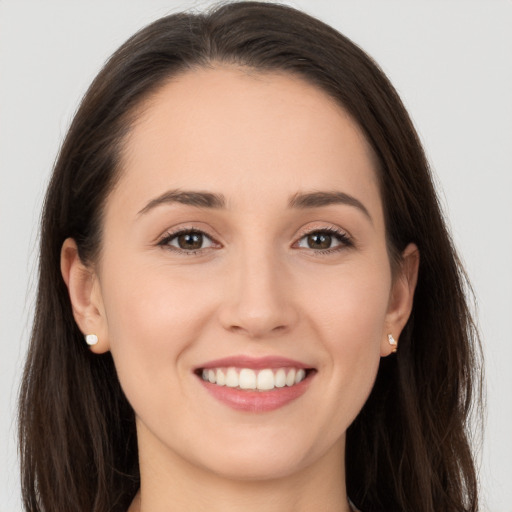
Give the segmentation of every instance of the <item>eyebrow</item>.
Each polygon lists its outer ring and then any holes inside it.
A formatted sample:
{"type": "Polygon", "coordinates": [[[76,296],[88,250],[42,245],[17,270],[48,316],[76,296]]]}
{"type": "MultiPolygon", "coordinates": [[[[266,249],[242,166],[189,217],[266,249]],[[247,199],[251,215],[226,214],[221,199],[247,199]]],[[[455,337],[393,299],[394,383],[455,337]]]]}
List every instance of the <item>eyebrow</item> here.
{"type": "Polygon", "coordinates": [[[339,204],[351,206],[358,209],[372,222],[372,218],[367,208],[357,198],[345,193],[337,191],[317,191],[319,192],[305,193],[296,193],[290,200],[288,206],[292,208],[304,209],[315,208],[332,205],[339,204]]]}
{"type": "MultiPolygon", "coordinates": [[[[178,203],[200,208],[217,209],[226,209],[226,198],[221,194],[208,192],[194,191],[184,191],[176,189],[166,192],[148,202],[146,206],[139,211],[138,215],[145,214],[159,205],[166,204],[178,203]]],[[[288,208],[303,209],[317,208],[332,205],[339,204],[351,206],[359,209],[371,222],[372,219],[367,208],[363,205],[361,201],[350,195],[339,191],[319,191],[307,193],[297,193],[292,196],[288,203],[288,208]]]]}
{"type": "Polygon", "coordinates": [[[156,207],[163,204],[179,203],[200,208],[221,209],[226,207],[226,201],[223,195],[209,192],[190,191],[170,190],[152,200],[143,208],[138,213],[138,215],[144,214],[156,207]]]}

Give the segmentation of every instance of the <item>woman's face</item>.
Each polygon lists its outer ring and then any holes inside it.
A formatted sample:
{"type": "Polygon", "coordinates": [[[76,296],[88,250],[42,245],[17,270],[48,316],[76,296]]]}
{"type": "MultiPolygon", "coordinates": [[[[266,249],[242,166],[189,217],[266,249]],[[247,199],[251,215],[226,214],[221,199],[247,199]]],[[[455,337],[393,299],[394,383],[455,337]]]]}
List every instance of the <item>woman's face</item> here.
{"type": "Polygon", "coordinates": [[[170,81],[146,103],[128,138],[121,164],[122,176],[106,202],[102,248],[90,297],[95,310],[80,324],[84,331],[96,332],[101,342],[92,350],[112,353],[123,389],[136,414],[141,463],[211,472],[222,476],[251,479],[285,476],[304,468],[340,463],[344,448],[345,431],[362,407],[372,387],[381,357],[390,354],[387,333],[397,337],[407,318],[411,297],[404,279],[393,282],[387,250],[382,207],[373,156],[358,126],[337,104],[321,91],[296,77],[223,67],[188,72],[170,81]]]}

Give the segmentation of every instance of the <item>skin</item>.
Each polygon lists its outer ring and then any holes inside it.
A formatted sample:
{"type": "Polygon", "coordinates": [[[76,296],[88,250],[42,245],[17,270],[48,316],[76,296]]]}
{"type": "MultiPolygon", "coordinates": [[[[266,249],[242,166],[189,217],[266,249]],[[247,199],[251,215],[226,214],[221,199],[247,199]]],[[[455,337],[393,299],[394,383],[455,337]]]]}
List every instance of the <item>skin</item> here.
{"type": "Polygon", "coordinates": [[[62,250],[62,273],[69,290],[75,318],[83,333],[97,333],[100,342],[90,349],[98,354],[111,350],[124,392],[136,412],[142,487],[130,511],[195,510],[348,511],[343,463],[346,431],[370,393],[381,358],[391,354],[387,333],[398,339],[411,310],[418,263],[418,250],[411,244],[403,253],[403,264],[393,279],[386,244],[384,217],[372,152],[355,122],[322,91],[296,77],[276,73],[266,74],[220,65],[212,69],[190,71],[170,81],[146,102],[128,138],[122,161],[122,177],[106,202],[101,256],[94,265],[84,265],[78,257],[74,240],[67,239],[62,250]],[[303,362],[317,370],[304,396],[276,410],[259,414],[233,410],[207,393],[193,370],[208,361],[232,355],[282,356],[303,362]],[[140,213],[152,200],[173,189],[220,193],[226,198],[226,209],[213,209],[166,202],[140,213]],[[295,193],[338,190],[357,199],[369,213],[347,203],[300,209],[287,207],[295,193]],[[182,227],[205,232],[203,249],[190,255],[176,250],[177,238],[171,241],[174,246],[160,244],[167,234],[182,227]],[[304,234],[334,227],[349,237],[349,245],[332,238],[331,253],[321,253],[304,234]]]}

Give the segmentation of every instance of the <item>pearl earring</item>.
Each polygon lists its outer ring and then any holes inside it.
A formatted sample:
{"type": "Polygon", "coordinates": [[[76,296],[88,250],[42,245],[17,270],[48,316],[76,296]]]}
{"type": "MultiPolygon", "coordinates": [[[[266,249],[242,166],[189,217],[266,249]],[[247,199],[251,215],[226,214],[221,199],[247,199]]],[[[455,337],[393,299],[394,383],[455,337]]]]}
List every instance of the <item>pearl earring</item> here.
{"type": "Polygon", "coordinates": [[[85,339],[86,343],[90,346],[96,345],[98,342],[98,336],[94,334],[87,334],[86,336],[85,334],[85,339]]]}
{"type": "Polygon", "coordinates": [[[388,339],[389,345],[393,346],[392,347],[392,351],[393,353],[397,352],[397,347],[398,349],[397,342],[393,336],[392,334],[388,334],[388,339]]]}

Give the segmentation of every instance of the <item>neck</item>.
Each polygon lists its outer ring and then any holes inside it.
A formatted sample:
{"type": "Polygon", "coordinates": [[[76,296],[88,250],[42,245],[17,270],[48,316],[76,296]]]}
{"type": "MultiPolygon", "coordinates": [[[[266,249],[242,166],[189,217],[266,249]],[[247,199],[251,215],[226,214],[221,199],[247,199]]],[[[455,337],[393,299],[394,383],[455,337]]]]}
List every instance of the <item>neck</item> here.
{"type": "Polygon", "coordinates": [[[243,510],[247,512],[308,512],[312,510],[321,510],[325,512],[350,512],[346,494],[343,458],[344,454],[344,438],[323,457],[313,464],[291,474],[269,479],[241,479],[229,478],[192,465],[188,462],[172,456],[162,457],[162,450],[154,454],[139,445],[141,487],[128,512],[177,512],[193,510],[208,510],[208,512],[227,512],[243,510]]]}

